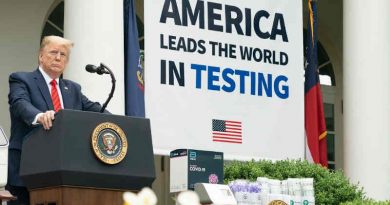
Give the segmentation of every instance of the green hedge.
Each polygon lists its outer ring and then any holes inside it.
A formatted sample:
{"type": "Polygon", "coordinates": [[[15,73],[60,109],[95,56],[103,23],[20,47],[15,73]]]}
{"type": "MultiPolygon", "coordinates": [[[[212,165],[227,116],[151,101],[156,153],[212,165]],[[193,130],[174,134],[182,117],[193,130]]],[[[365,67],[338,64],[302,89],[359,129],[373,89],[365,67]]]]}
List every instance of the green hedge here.
{"type": "Polygon", "coordinates": [[[283,180],[289,178],[314,178],[315,198],[317,204],[331,205],[336,204],[340,204],[344,202],[354,201],[344,205],[356,202],[363,202],[365,199],[363,189],[357,185],[351,184],[349,180],[345,177],[341,171],[332,171],[306,161],[296,160],[285,160],[273,162],[268,160],[262,160],[260,161],[255,161],[243,162],[239,161],[225,162],[224,171],[224,180],[225,184],[236,179],[245,179],[255,181],[259,177],[266,177],[272,179],[276,179],[283,180]]]}
{"type": "Polygon", "coordinates": [[[341,203],[341,205],[390,205],[390,201],[387,201],[379,202],[372,200],[368,200],[368,199],[366,200],[357,200],[350,202],[341,203]]]}

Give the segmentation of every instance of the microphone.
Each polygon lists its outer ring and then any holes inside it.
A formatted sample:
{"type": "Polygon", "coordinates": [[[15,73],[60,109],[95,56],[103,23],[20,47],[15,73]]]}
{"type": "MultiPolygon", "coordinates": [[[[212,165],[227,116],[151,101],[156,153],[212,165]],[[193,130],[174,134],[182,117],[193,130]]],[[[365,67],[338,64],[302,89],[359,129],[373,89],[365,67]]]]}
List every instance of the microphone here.
{"type": "Polygon", "coordinates": [[[110,72],[106,70],[104,66],[97,66],[90,64],[89,64],[85,66],[86,71],[87,71],[91,73],[96,73],[100,75],[105,74],[110,74],[110,72]]]}
{"type": "Polygon", "coordinates": [[[110,74],[112,85],[111,90],[108,97],[106,101],[103,105],[100,111],[102,114],[105,110],[105,109],[113,96],[115,89],[116,80],[114,75],[111,69],[102,63],[99,64],[101,65],[97,67],[97,66],[90,64],[86,65],[85,70],[91,73],[96,73],[100,75],[105,74],[110,74]]]}

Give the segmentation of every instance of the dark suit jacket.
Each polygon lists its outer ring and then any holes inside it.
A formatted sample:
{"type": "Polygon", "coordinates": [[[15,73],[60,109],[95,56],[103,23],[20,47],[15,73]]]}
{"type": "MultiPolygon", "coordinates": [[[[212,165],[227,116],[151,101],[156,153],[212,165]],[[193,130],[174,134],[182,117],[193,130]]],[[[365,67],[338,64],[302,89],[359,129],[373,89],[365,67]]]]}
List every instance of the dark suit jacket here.
{"type": "MultiPolygon", "coordinates": [[[[8,178],[8,184],[15,186],[24,186],[22,181],[19,176],[20,157],[23,140],[32,130],[39,126],[33,126],[32,123],[35,117],[38,113],[45,112],[49,110],[54,110],[53,104],[51,98],[50,92],[41,72],[38,69],[32,72],[22,72],[12,73],[9,78],[9,83],[10,89],[8,99],[9,97],[9,106],[11,118],[11,134],[9,147],[8,178]]],[[[100,104],[95,102],[91,102],[87,97],[82,94],[80,85],[70,80],[60,79],[59,84],[61,91],[64,109],[69,109],[99,112],[101,108],[100,104]]]]}

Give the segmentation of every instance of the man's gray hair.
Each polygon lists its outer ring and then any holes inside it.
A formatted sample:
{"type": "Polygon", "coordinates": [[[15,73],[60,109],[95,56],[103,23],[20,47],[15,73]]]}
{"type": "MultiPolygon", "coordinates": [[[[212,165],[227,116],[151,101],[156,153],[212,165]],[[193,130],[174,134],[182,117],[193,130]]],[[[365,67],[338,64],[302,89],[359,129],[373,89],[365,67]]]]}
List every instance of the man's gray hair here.
{"type": "Polygon", "coordinates": [[[73,47],[74,43],[70,40],[63,38],[59,36],[56,36],[53,35],[49,36],[45,36],[42,40],[40,47],[40,51],[42,51],[45,47],[46,46],[51,43],[55,43],[60,44],[65,46],[69,53],[71,51],[69,50],[73,47]]]}

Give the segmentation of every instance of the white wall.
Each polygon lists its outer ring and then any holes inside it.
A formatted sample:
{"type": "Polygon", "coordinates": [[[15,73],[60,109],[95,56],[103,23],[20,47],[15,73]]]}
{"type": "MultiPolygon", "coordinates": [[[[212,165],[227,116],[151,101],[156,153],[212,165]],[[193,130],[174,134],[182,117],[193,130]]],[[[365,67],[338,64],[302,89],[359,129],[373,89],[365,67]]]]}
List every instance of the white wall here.
{"type": "Polygon", "coordinates": [[[8,105],[8,77],[11,72],[20,71],[33,71],[37,66],[37,54],[38,52],[42,28],[43,28],[47,12],[55,0],[12,0],[0,0],[0,114],[0,126],[2,126],[9,138],[10,124],[8,105]]]}

